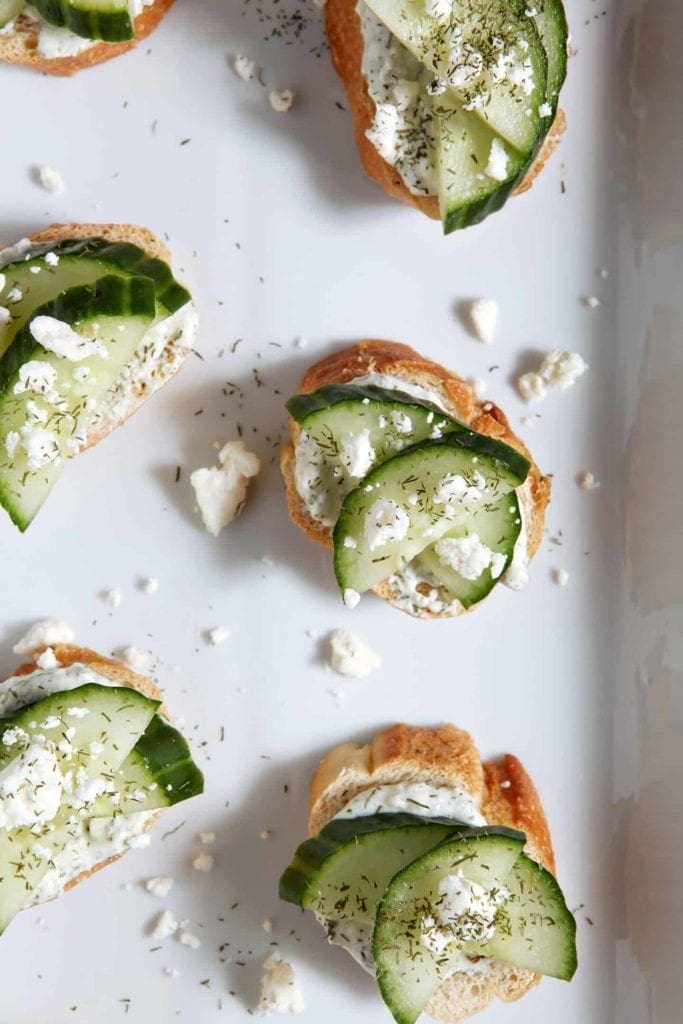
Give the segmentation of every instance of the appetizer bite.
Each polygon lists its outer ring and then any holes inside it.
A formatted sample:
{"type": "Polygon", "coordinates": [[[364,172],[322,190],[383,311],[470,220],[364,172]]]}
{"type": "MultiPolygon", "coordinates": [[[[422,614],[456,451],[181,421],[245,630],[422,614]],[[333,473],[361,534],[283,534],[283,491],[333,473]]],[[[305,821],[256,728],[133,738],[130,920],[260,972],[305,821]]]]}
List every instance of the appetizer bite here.
{"type": "Polygon", "coordinates": [[[477,223],[502,206],[510,195],[528,189],[557,143],[564,128],[564,115],[558,109],[558,97],[566,75],[568,31],[562,0],[539,0],[531,5],[519,0],[326,0],[325,21],[334,65],[344,84],[354,118],[357,147],[366,172],[392,196],[412,204],[432,218],[442,220],[444,234],[477,223]]]}
{"type": "Polygon", "coordinates": [[[434,1019],[454,1024],[484,1009],[495,997],[507,1002],[519,999],[540,981],[541,974],[569,981],[576,970],[575,922],[554,876],[555,864],[547,823],[534,785],[516,756],[507,755],[497,762],[483,762],[469,734],[450,725],[431,729],[397,725],[384,730],[366,747],[347,742],[331,751],[321,763],[310,785],[309,839],[300,846],[280,882],[280,898],[314,912],[332,944],[340,945],[368,972],[375,975],[382,998],[398,1024],[413,1024],[424,1011],[434,1019]]]}
{"type": "Polygon", "coordinates": [[[81,69],[106,61],[129,50],[153,31],[175,0],[30,0],[0,0],[0,59],[32,68],[39,72],[68,77],[81,69]]]}
{"type": "Polygon", "coordinates": [[[189,292],[173,278],[167,247],[148,230],[125,225],[72,224],[55,226],[0,251],[0,503],[22,532],[30,525],[72,455],[106,437],[173,375],[191,350],[198,327],[197,313],[189,292]]]}
{"type": "Polygon", "coordinates": [[[335,574],[346,605],[353,608],[370,588],[400,611],[419,617],[452,617],[474,608],[501,580],[517,590],[528,580],[527,565],[540,543],[551,486],[512,431],[503,412],[490,402],[480,402],[467,382],[404,345],[383,341],[365,341],[312,365],[301,380],[300,393],[289,400],[291,442],[283,448],[281,459],[290,517],[311,538],[334,550],[335,574]]]}
{"type": "Polygon", "coordinates": [[[163,809],[203,792],[203,778],[182,735],[169,723],[159,690],[151,680],[92,651],[66,644],[34,650],[31,661],[0,685],[0,933],[20,910],[56,897],[133,848],[147,844],[145,834],[163,809]]]}

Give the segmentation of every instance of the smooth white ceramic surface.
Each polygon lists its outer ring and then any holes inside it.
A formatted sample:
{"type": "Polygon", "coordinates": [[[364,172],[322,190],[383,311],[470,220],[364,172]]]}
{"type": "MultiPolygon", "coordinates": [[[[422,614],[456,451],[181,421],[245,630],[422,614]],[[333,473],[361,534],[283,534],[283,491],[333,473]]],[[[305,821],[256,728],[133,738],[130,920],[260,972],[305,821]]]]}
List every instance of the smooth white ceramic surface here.
{"type": "Polygon", "coordinates": [[[681,12],[676,0],[624,3],[569,0],[575,53],[564,98],[570,126],[561,148],[532,192],[477,229],[444,240],[436,225],[383,197],[358,166],[343,94],[320,44],[319,14],[313,4],[180,0],[156,34],[133,54],[64,82],[0,67],[6,105],[0,223],[6,242],[54,221],[129,221],[167,233],[183,276],[195,290],[204,320],[198,350],[177,379],[122,430],[72,464],[26,537],[0,520],[0,664],[12,668],[11,645],[35,618],[58,615],[75,624],[79,641],[108,653],[130,643],[152,650],[173,713],[183,719],[207,778],[206,795],[167,814],[148,851],[136,852],[58,902],[21,915],[4,936],[0,1020],[6,1024],[243,1019],[256,1005],[260,964],[272,941],[297,966],[308,1006],[301,1021],[389,1020],[372,986],[341,951],[325,946],[315,923],[277,900],[277,878],[305,829],[307,779],[325,748],[348,737],[366,738],[385,723],[453,721],[472,730],[485,755],[517,752],[537,780],[552,826],[561,881],[577,914],[581,967],[572,986],[547,980],[518,1005],[492,1007],[481,1019],[489,1024],[679,1021],[680,885],[681,686],[681,502],[675,438],[680,435],[681,339],[681,12]],[[306,363],[364,335],[404,340],[465,374],[484,378],[555,482],[547,534],[525,593],[499,592],[473,617],[446,623],[418,623],[369,598],[351,613],[337,599],[328,555],[309,544],[287,520],[277,462],[283,407],[306,363]],[[188,472],[213,458],[213,442],[236,437],[238,426],[266,464],[242,518],[216,540],[202,532],[194,512],[188,472]],[[578,350],[592,368],[571,392],[550,396],[530,429],[512,381],[557,345],[578,350]],[[355,629],[383,656],[382,668],[366,681],[345,681],[325,669],[320,636],[339,625],[355,629]],[[458,301],[490,294],[501,302],[500,330],[490,349],[471,339],[456,318],[458,301]],[[294,88],[298,102],[287,116],[270,110],[266,88],[236,79],[228,58],[237,52],[258,59],[269,88],[294,88]],[[195,951],[149,938],[149,923],[165,905],[187,918],[203,945],[195,951]],[[190,867],[199,828],[217,831],[216,869],[204,876],[190,867]],[[272,36],[274,11],[304,12],[308,24],[300,40],[272,36]],[[67,191],[56,198],[38,188],[32,168],[45,162],[65,174],[67,191]],[[176,877],[175,890],[162,902],[145,893],[141,881],[160,872],[176,877]],[[233,630],[223,647],[208,647],[204,632],[217,624],[233,630]],[[593,494],[579,490],[576,475],[590,469],[603,483],[593,494]],[[142,594],[136,582],[148,574],[161,580],[157,594],[142,594]],[[124,601],[113,611],[100,596],[114,586],[124,601]],[[564,590],[550,579],[558,566],[571,573],[564,590]],[[604,301],[594,312],[580,301],[593,293],[604,301]]]}

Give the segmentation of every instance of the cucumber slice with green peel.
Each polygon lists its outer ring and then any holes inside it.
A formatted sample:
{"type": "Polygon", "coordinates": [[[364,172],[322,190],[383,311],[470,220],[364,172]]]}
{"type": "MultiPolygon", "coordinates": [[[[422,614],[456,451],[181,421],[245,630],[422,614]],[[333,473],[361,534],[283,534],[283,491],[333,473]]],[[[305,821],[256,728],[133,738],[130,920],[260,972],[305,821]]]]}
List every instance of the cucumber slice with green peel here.
{"type": "Polygon", "coordinates": [[[0,29],[7,24],[23,10],[26,5],[26,0],[0,0],[0,29]]]}
{"type": "Polygon", "coordinates": [[[44,19],[54,26],[64,28],[83,38],[111,42],[122,42],[135,38],[134,23],[130,13],[129,0],[32,0],[33,5],[44,19]]]}
{"type": "Polygon", "coordinates": [[[419,401],[404,393],[373,386],[350,385],[327,385],[312,393],[296,395],[285,404],[306,435],[305,445],[297,451],[297,476],[300,459],[305,459],[303,470],[321,495],[319,516],[333,523],[339,512],[343,499],[374,466],[381,464],[401,450],[427,439],[433,434],[467,429],[446,415],[436,406],[419,401]]]}
{"type": "Polygon", "coordinates": [[[441,557],[440,549],[434,545],[424,549],[412,564],[418,573],[424,571],[435,577],[464,608],[469,608],[484,599],[498,582],[512,561],[514,551],[522,526],[519,502],[516,494],[512,492],[499,501],[474,513],[467,527],[447,533],[443,539],[457,539],[476,534],[478,540],[497,556],[475,579],[469,579],[457,571],[441,557]]]}
{"type": "Polygon", "coordinates": [[[511,873],[505,880],[505,887],[511,894],[496,916],[494,936],[481,949],[482,954],[513,965],[566,981],[571,980],[577,968],[576,935],[576,921],[567,906],[560,888],[554,876],[523,853],[516,862],[511,873]]]}
{"type": "Polygon", "coordinates": [[[168,807],[203,792],[204,785],[203,774],[193,760],[186,740],[174,727],[155,714],[144,732],[121,766],[113,780],[116,792],[119,796],[112,810],[110,797],[104,797],[91,810],[89,817],[109,816],[116,813],[127,814],[168,807]]]}
{"type": "Polygon", "coordinates": [[[546,99],[547,59],[539,33],[533,20],[526,13],[526,0],[453,0],[450,18],[441,21],[425,13],[424,0],[365,0],[368,6],[402,44],[434,75],[435,91],[443,103],[457,110],[463,106],[477,115],[496,133],[528,159],[538,147],[545,123],[538,110],[546,99]]]}
{"type": "Polygon", "coordinates": [[[22,258],[0,267],[4,280],[0,293],[0,305],[10,313],[7,322],[0,318],[0,357],[6,351],[15,335],[39,306],[54,299],[67,289],[82,284],[92,284],[105,275],[112,274],[128,277],[146,277],[154,281],[158,316],[163,317],[174,312],[192,299],[189,292],[175,280],[170,267],[162,260],[150,257],[136,245],[125,243],[113,243],[101,238],[67,239],[53,243],[33,245],[22,258]]]}
{"type": "Polygon", "coordinates": [[[373,953],[378,984],[383,998],[398,1024],[414,1024],[435,992],[456,966],[461,954],[481,955],[481,944],[471,937],[487,932],[497,904],[505,898],[506,880],[523,849],[525,838],[522,833],[503,828],[472,829],[469,836],[447,841],[411,863],[393,878],[378,906],[373,936],[373,953]],[[465,895],[449,904],[448,886],[461,886],[465,895]],[[476,900],[483,888],[483,901],[476,900]]]}
{"type": "Polygon", "coordinates": [[[408,449],[371,471],[360,485],[346,496],[333,533],[335,574],[342,592],[349,590],[361,594],[386,579],[448,533],[462,527],[467,528],[475,515],[484,511],[523,483],[529,470],[529,461],[505,444],[466,429],[408,449]]]}
{"type": "Polygon", "coordinates": [[[546,91],[546,102],[551,105],[553,118],[557,105],[559,94],[567,75],[569,30],[563,0],[535,0],[530,6],[535,13],[530,15],[534,20],[547,56],[548,68],[546,91]]]}
{"type": "Polygon", "coordinates": [[[290,865],[281,877],[279,891],[280,898],[333,920],[373,923],[377,904],[394,874],[454,833],[467,831],[467,825],[446,819],[432,819],[406,814],[378,814],[361,818],[330,821],[317,836],[307,840],[299,846],[290,865]]]}
{"type": "Polygon", "coordinates": [[[154,319],[156,306],[154,283],[149,278],[105,276],[92,285],[75,286],[34,311],[29,321],[22,327],[0,361],[0,501],[21,531],[26,529],[42,505],[61,472],[65,461],[74,455],[84,443],[89,429],[97,422],[97,406],[133,356],[154,319]],[[81,349],[70,359],[45,348],[33,337],[38,317],[47,317],[49,324],[66,325],[84,340],[82,351],[94,353],[80,359],[81,349]]]}
{"type": "Polygon", "coordinates": [[[94,683],[87,683],[72,690],[49,695],[0,722],[0,772],[21,755],[27,744],[40,736],[55,745],[55,756],[62,771],[71,767],[84,768],[91,774],[112,773],[120,767],[143,735],[155,716],[159,703],[130,688],[104,686],[94,683]]]}
{"type": "Polygon", "coordinates": [[[458,108],[449,107],[435,99],[434,109],[437,125],[437,156],[436,160],[439,206],[445,234],[479,223],[503,206],[529,165],[529,159],[523,157],[502,140],[473,112],[458,108]],[[504,160],[503,181],[485,173],[491,161],[492,147],[498,147],[499,159],[504,160]]]}

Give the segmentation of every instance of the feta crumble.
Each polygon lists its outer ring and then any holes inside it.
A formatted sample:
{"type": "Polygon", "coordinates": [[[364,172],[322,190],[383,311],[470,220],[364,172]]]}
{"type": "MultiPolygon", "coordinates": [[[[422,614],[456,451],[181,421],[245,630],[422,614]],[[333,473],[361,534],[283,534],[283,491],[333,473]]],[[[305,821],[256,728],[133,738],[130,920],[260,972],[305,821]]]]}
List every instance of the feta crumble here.
{"type": "Polygon", "coordinates": [[[592,491],[599,488],[601,485],[592,472],[584,472],[579,479],[579,487],[585,491],[592,491]]]}
{"type": "Polygon", "coordinates": [[[467,580],[473,581],[479,579],[486,569],[490,569],[491,575],[495,580],[501,575],[506,561],[505,555],[493,551],[481,541],[475,532],[468,536],[457,538],[444,538],[436,543],[435,550],[442,564],[452,569],[467,580]]]}
{"type": "Polygon", "coordinates": [[[334,671],[347,677],[354,678],[365,678],[381,665],[381,658],[357,635],[349,631],[339,629],[332,632],[330,636],[330,664],[334,671]]]}
{"type": "Polygon", "coordinates": [[[549,352],[544,359],[538,371],[521,375],[518,380],[518,388],[523,399],[530,403],[543,399],[549,390],[556,390],[563,391],[573,386],[578,379],[586,373],[589,368],[587,364],[579,354],[556,349],[549,352]]]}
{"type": "Polygon", "coordinates": [[[59,663],[52,647],[47,647],[36,660],[36,663],[39,668],[43,670],[50,670],[58,667],[59,663]]]}
{"type": "Polygon", "coordinates": [[[498,321],[499,311],[499,305],[496,300],[488,298],[477,298],[470,305],[469,316],[474,335],[481,342],[489,344],[493,341],[498,321]]]}
{"type": "Polygon", "coordinates": [[[406,511],[397,504],[393,499],[383,498],[376,501],[366,514],[364,529],[365,537],[368,542],[369,550],[372,551],[389,543],[402,540],[407,534],[410,524],[410,519],[406,511]]]}
{"type": "Polygon", "coordinates": [[[163,876],[157,876],[146,880],[145,887],[147,892],[156,897],[165,898],[174,886],[174,878],[163,876]]]}
{"type": "Polygon", "coordinates": [[[64,178],[60,173],[50,166],[45,165],[38,168],[38,174],[41,185],[47,191],[53,194],[62,194],[65,190],[66,186],[64,178]]]}
{"type": "Polygon", "coordinates": [[[258,1008],[262,1014],[267,1015],[273,1013],[286,1014],[303,1012],[304,1008],[304,1002],[303,995],[292,967],[287,961],[283,960],[279,953],[273,953],[264,961],[261,983],[261,994],[258,1008]]]}
{"type": "Polygon", "coordinates": [[[288,112],[291,108],[294,102],[294,92],[290,90],[274,91],[269,92],[269,100],[271,107],[275,112],[282,113],[288,112]]]}
{"type": "Polygon", "coordinates": [[[259,72],[258,66],[256,62],[243,55],[236,55],[233,59],[233,68],[238,77],[243,81],[248,81],[257,77],[259,72]]]}
{"type": "Polygon", "coordinates": [[[557,568],[559,569],[554,569],[552,574],[553,580],[556,584],[562,587],[566,586],[570,578],[569,574],[566,570],[562,568],[557,568]]]}
{"type": "Polygon", "coordinates": [[[156,578],[146,578],[141,581],[140,588],[145,594],[155,594],[159,587],[159,580],[156,578]]]}
{"type": "Polygon", "coordinates": [[[121,651],[121,659],[131,670],[145,675],[151,668],[152,657],[151,653],[133,645],[130,645],[121,651]]]}
{"type": "Polygon", "coordinates": [[[215,858],[213,854],[205,852],[203,852],[194,857],[192,861],[193,868],[198,871],[204,873],[208,873],[212,871],[215,865],[215,858]]]}
{"type": "Polygon", "coordinates": [[[484,171],[485,175],[497,181],[505,181],[508,175],[508,169],[509,157],[501,140],[495,137],[492,142],[487,165],[484,171]]]}
{"type": "Polygon", "coordinates": [[[208,631],[208,641],[211,646],[217,646],[225,642],[231,636],[231,632],[229,629],[222,627],[215,627],[208,631]]]}
{"type": "Polygon", "coordinates": [[[246,500],[249,481],[259,473],[261,466],[259,458],[247,449],[243,441],[234,441],[224,444],[218,454],[219,466],[195,470],[190,476],[190,480],[204,524],[208,532],[214,536],[218,536],[221,530],[240,514],[246,500]]]}
{"type": "Polygon", "coordinates": [[[187,930],[183,930],[178,935],[180,943],[185,946],[194,950],[198,949],[201,945],[201,940],[195,935],[187,930]]]}
{"type": "Polygon", "coordinates": [[[156,939],[165,939],[176,933],[179,927],[179,922],[171,910],[164,910],[156,919],[152,932],[152,937],[156,939]]]}
{"type": "Polygon", "coordinates": [[[74,630],[65,622],[58,620],[51,619],[40,621],[32,626],[27,632],[13,647],[13,653],[21,655],[27,655],[39,648],[55,646],[72,643],[74,639],[74,630]]]}

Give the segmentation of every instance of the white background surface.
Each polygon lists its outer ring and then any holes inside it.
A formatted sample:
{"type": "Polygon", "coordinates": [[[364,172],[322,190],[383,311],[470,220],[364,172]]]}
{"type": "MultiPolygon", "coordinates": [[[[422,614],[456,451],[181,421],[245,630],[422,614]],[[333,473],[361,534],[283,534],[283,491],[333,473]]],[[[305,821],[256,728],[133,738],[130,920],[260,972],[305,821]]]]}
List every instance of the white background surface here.
{"type": "MultiPolygon", "coordinates": [[[[257,1003],[260,964],[273,940],[299,972],[308,1007],[302,1021],[390,1020],[367,979],[340,950],[326,946],[315,923],[277,900],[277,877],[305,832],[307,779],[328,746],[354,736],[362,741],[390,721],[454,722],[471,730],[486,757],[511,750],[525,760],[546,804],[567,902],[577,910],[580,970],[572,985],[546,980],[518,1005],[491,1007],[482,1022],[596,1024],[656,1019],[622,941],[618,977],[630,994],[613,1017],[616,938],[626,940],[619,841],[613,841],[615,780],[612,736],[616,688],[624,671],[622,630],[624,441],[635,410],[642,322],[633,309],[640,264],[620,278],[615,213],[618,184],[637,172],[614,141],[615,96],[632,36],[627,3],[617,25],[613,1],[568,0],[576,51],[564,97],[570,127],[560,150],[531,192],[476,229],[443,239],[438,225],[389,200],[362,174],[353,145],[350,117],[327,55],[312,52],[322,39],[316,8],[285,0],[285,10],[304,11],[310,23],[301,41],[273,38],[262,17],[283,5],[180,0],[157,32],[134,53],[68,80],[51,80],[3,65],[0,76],[6,103],[0,217],[4,242],[56,221],[124,221],[167,232],[181,276],[195,291],[203,322],[198,350],[175,381],[124,428],[70,466],[26,537],[0,520],[0,667],[13,668],[12,644],[34,619],[58,615],[74,624],[79,642],[107,653],[132,643],[153,651],[172,712],[183,720],[207,779],[206,795],[167,813],[148,851],[136,852],[57,902],[21,915],[2,939],[1,1024],[88,1022],[246,1019],[257,1003]],[[371,597],[350,613],[337,597],[329,555],[311,544],[288,522],[276,458],[285,418],[282,406],[306,365],[344,343],[371,335],[405,341],[468,376],[482,376],[555,482],[547,534],[525,593],[498,590],[475,615],[445,624],[413,621],[371,597]],[[266,465],[242,518],[216,540],[201,532],[187,476],[213,459],[213,442],[235,438],[238,424],[266,465]],[[591,371],[571,392],[549,396],[532,428],[511,382],[553,346],[580,351],[591,371]],[[366,681],[344,681],[325,669],[321,643],[307,635],[341,626],[355,629],[382,655],[382,669],[366,681]],[[456,317],[456,303],[481,294],[499,299],[501,326],[490,349],[471,339],[456,317]],[[269,88],[294,88],[298,102],[288,115],[274,114],[261,85],[238,81],[228,60],[236,52],[258,59],[269,88]],[[203,944],[194,952],[169,939],[154,953],[148,925],[166,905],[188,920],[203,944]],[[216,869],[208,876],[191,869],[199,828],[217,831],[216,869]],[[50,163],[67,178],[65,195],[52,197],[38,187],[31,168],[50,163]],[[164,872],[176,877],[176,887],[164,902],[144,893],[143,879],[164,872]],[[218,649],[207,646],[204,630],[229,626],[233,637],[218,649]],[[603,481],[600,490],[586,494],[575,481],[587,469],[603,481]],[[124,603],[113,611],[101,597],[109,587],[122,590],[124,603]],[[146,575],[160,578],[158,593],[146,596],[136,585],[146,575]],[[571,574],[565,590],[553,584],[550,571],[561,566],[571,574]],[[619,289],[622,332],[634,331],[630,350],[617,337],[619,289]],[[594,293],[605,305],[591,312],[580,299],[594,293]],[[228,380],[242,389],[244,400],[224,395],[228,380]],[[268,916],[276,923],[270,937],[260,927],[268,916]]],[[[636,752],[631,690],[623,696],[619,737],[636,752]]],[[[622,799],[637,785],[638,757],[622,750],[622,799]]],[[[631,223],[623,221],[622,242],[630,244],[631,223]]]]}

